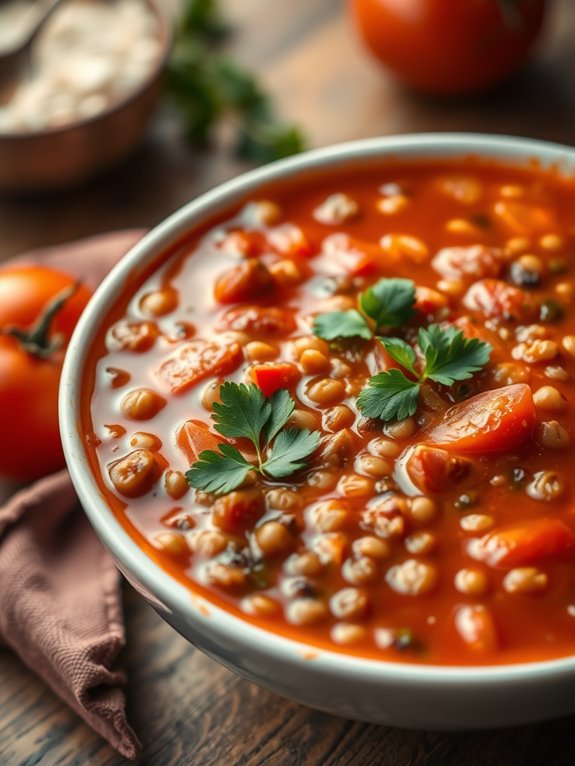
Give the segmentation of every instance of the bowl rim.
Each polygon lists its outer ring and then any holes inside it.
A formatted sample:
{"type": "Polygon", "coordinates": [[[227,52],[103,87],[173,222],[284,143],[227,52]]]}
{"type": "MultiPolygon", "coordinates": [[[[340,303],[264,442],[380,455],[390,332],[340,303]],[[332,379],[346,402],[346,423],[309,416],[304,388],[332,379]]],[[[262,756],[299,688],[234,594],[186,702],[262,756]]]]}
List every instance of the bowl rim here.
{"type": "Polygon", "coordinates": [[[510,681],[517,683],[548,680],[575,673],[575,655],[540,661],[506,664],[470,666],[417,664],[373,659],[316,646],[261,628],[222,608],[176,580],[141,549],[111,512],[90,469],[79,429],[80,374],[92,334],[99,326],[102,317],[122,290],[125,282],[202,221],[229,207],[265,183],[288,178],[300,172],[321,168],[333,168],[351,161],[390,157],[410,160],[477,156],[518,165],[536,159],[545,167],[552,166],[575,172],[575,149],[560,144],[532,139],[476,133],[422,133],[357,140],[309,151],[244,173],[199,196],[172,214],[142,238],[108,274],[96,291],[81,317],[69,344],[62,371],[59,402],[61,433],[66,459],[72,480],[88,518],[102,541],[122,567],[139,581],[164,610],[185,615],[187,620],[203,622],[206,630],[217,633],[220,639],[230,635],[235,643],[253,647],[273,661],[288,662],[303,668],[349,680],[361,678],[365,682],[387,681],[416,685],[463,687],[470,683],[481,686],[510,681]]]}
{"type": "Polygon", "coordinates": [[[154,17],[161,46],[159,54],[153,66],[146,75],[136,86],[131,88],[120,98],[111,102],[104,110],[92,115],[56,126],[35,130],[28,130],[0,132],[0,143],[14,143],[28,140],[50,138],[83,128],[99,122],[121,111],[142,96],[161,77],[171,53],[174,37],[174,24],[170,19],[167,11],[159,0],[143,0],[154,17]]]}

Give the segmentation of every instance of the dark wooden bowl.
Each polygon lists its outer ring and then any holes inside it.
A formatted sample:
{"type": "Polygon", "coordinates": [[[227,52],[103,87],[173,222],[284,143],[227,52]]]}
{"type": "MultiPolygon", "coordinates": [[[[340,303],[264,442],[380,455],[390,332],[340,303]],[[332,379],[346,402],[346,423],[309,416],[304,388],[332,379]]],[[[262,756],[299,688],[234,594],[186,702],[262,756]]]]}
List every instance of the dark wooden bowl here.
{"type": "Polygon", "coordinates": [[[118,162],[134,150],[142,139],[159,100],[165,66],[171,50],[172,30],[170,21],[156,0],[145,0],[156,16],[162,48],[160,58],[143,83],[100,114],[56,128],[42,131],[0,134],[0,192],[32,192],[62,189],[78,185],[118,162]]]}

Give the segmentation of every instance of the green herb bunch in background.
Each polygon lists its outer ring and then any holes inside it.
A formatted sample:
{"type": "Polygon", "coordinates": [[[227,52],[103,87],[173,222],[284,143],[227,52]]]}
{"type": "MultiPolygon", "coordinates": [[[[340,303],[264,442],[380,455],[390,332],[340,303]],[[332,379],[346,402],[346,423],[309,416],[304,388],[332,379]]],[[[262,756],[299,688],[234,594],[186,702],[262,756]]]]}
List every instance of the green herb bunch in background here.
{"type": "Polygon", "coordinates": [[[264,163],[297,153],[305,147],[301,132],[296,126],[279,122],[275,117],[269,98],[259,85],[256,79],[221,52],[221,44],[229,35],[230,29],[223,19],[217,0],[186,0],[180,16],[173,53],[168,68],[167,95],[178,112],[190,141],[195,145],[204,145],[210,141],[216,128],[224,119],[232,123],[236,134],[235,147],[239,156],[256,163],[264,163]]]}

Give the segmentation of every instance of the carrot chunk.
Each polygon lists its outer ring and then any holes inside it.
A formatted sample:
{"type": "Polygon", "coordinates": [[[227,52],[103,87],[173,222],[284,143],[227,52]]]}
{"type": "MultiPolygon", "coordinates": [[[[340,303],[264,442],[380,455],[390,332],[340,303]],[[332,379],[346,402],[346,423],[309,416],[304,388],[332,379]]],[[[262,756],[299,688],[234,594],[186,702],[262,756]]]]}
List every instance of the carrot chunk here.
{"type": "Polygon", "coordinates": [[[176,437],[176,443],[178,447],[184,454],[190,464],[194,463],[202,452],[208,450],[213,451],[217,451],[218,445],[226,442],[225,438],[211,432],[206,424],[200,421],[192,420],[187,421],[178,429],[176,437]]]}
{"type": "Polygon", "coordinates": [[[291,363],[283,362],[277,363],[267,363],[253,366],[250,371],[250,375],[253,381],[262,391],[267,398],[280,389],[289,388],[295,384],[300,378],[300,373],[297,367],[291,363]]]}
{"type": "Polygon", "coordinates": [[[213,375],[224,375],[230,373],[241,363],[243,356],[241,348],[237,343],[223,345],[200,339],[196,339],[181,345],[174,353],[167,357],[156,371],[157,377],[175,394],[183,392],[193,385],[202,380],[213,375]]]}
{"type": "Polygon", "coordinates": [[[494,452],[516,449],[532,436],[536,425],[536,413],[530,387],[525,384],[514,384],[495,390],[481,393],[448,409],[444,416],[443,421],[429,431],[427,435],[430,441],[440,446],[466,452],[494,452]]]}
{"type": "Polygon", "coordinates": [[[558,519],[543,518],[529,521],[492,532],[487,534],[478,541],[470,541],[470,554],[475,558],[493,567],[512,568],[555,558],[573,557],[575,553],[575,536],[569,527],[562,521],[558,519]]]}

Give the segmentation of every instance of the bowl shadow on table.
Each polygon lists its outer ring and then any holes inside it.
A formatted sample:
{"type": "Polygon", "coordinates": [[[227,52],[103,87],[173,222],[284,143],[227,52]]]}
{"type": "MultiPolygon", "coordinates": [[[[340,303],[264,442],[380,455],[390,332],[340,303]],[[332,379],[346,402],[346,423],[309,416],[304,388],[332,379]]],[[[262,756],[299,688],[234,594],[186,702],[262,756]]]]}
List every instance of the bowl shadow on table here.
{"type": "Polygon", "coordinates": [[[524,727],[483,732],[438,733],[398,729],[342,719],[292,703],[233,674],[205,656],[174,631],[131,590],[126,591],[129,651],[127,657],[129,667],[128,708],[133,725],[142,738],[144,747],[138,766],[244,766],[350,766],[354,765],[413,766],[420,763],[429,766],[470,766],[484,764],[507,766],[553,764],[557,766],[572,765],[572,734],[575,718],[571,717],[524,727]]]}

